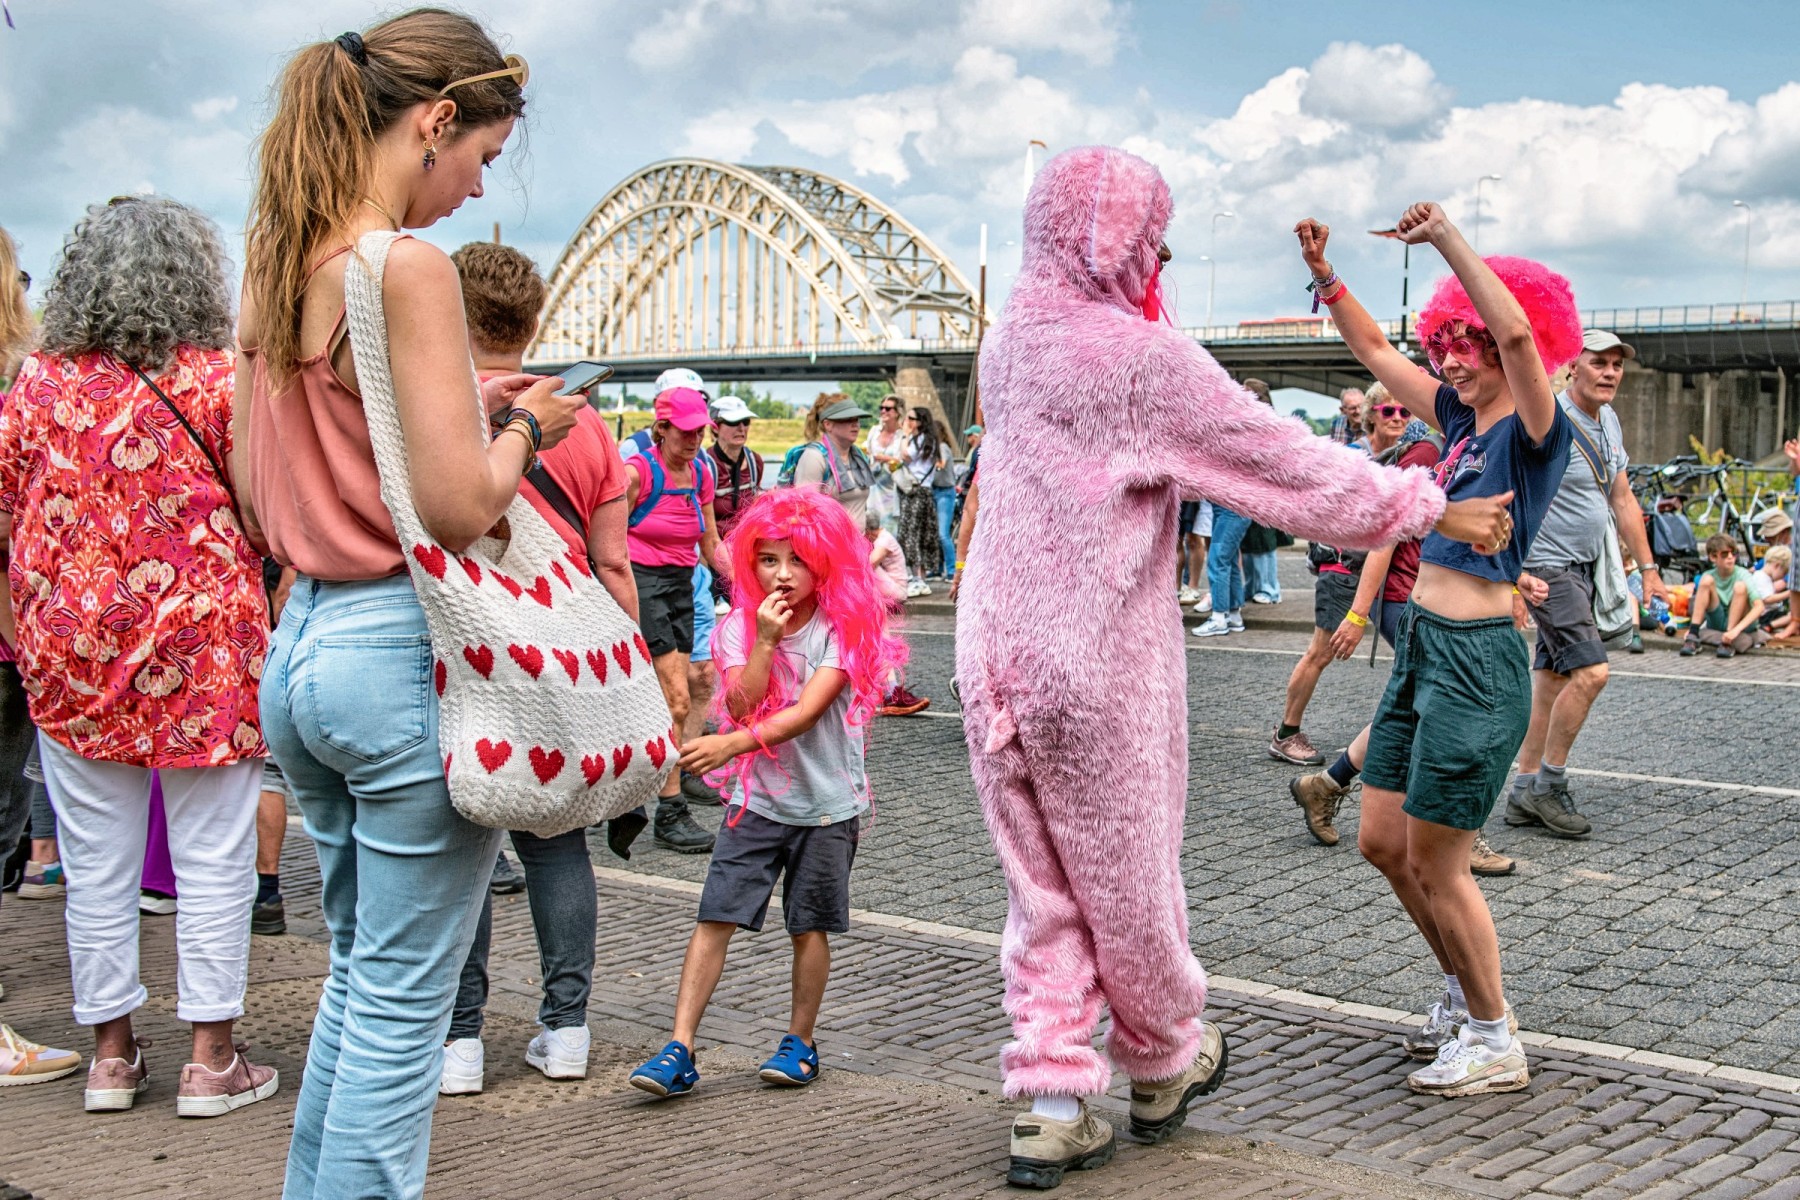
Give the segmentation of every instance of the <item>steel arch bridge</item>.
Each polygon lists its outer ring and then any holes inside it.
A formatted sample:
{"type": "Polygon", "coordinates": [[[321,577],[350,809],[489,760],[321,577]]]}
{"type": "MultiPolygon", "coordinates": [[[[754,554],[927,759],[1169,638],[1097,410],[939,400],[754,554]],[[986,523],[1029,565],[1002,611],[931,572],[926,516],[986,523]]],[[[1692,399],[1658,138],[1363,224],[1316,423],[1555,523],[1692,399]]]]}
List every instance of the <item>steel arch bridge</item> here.
{"type": "Polygon", "coordinates": [[[978,300],[966,277],[923,234],[886,205],[838,179],[801,168],[742,166],[701,159],[671,159],[645,167],[615,186],[590,212],[552,270],[540,331],[526,358],[541,363],[593,357],[610,362],[709,360],[779,352],[804,356],[822,351],[901,352],[937,345],[975,342],[978,300]]]}

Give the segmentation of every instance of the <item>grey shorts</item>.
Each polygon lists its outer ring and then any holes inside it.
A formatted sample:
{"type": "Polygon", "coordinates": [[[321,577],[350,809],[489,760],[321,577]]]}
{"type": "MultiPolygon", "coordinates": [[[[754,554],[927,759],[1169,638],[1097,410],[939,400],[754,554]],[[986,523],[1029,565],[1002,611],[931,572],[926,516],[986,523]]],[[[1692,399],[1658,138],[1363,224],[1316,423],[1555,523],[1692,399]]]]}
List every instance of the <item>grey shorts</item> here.
{"type": "Polygon", "coordinates": [[[797,826],[773,821],[753,811],[744,811],[735,826],[721,823],[697,912],[698,921],[731,923],[755,933],[761,929],[778,875],[782,877],[785,927],[790,936],[810,932],[844,933],[849,929],[848,881],[855,854],[860,822],[858,818],[826,826],[797,826]]]}
{"type": "Polygon", "coordinates": [[[292,788],[273,756],[265,759],[260,788],[261,792],[270,792],[278,794],[287,799],[293,799],[292,788]]]}
{"type": "Polygon", "coordinates": [[[1578,668],[1608,662],[1608,656],[1593,616],[1594,589],[1592,564],[1572,564],[1566,567],[1531,569],[1530,573],[1542,579],[1550,589],[1543,605],[1527,605],[1538,628],[1533,668],[1565,675],[1578,668]]]}
{"type": "Polygon", "coordinates": [[[1328,633],[1334,633],[1352,607],[1360,577],[1334,571],[1321,570],[1315,581],[1315,627],[1328,633]]]}

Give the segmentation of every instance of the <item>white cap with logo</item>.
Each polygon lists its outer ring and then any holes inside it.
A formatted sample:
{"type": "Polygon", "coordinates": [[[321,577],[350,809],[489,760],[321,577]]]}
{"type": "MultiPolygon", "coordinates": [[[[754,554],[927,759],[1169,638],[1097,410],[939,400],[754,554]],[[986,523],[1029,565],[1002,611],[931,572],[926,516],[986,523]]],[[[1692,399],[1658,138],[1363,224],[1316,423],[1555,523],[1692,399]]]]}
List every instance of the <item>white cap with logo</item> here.
{"type": "Polygon", "coordinates": [[[655,390],[658,395],[675,388],[689,388],[710,396],[705,384],[697,372],[685,367],[672,367],[660,373],[655,382],[655,390]]]}
{"type": "Polygon", "coordinates": [[[1637,353],[1634,347],[1624,342],[1614,333],[1607,331],[1590,329],[1583,332],[1583,351],[1599,353],[1616,348],[1620,350],[1626,360],[1636,359],[1637,353]]]}

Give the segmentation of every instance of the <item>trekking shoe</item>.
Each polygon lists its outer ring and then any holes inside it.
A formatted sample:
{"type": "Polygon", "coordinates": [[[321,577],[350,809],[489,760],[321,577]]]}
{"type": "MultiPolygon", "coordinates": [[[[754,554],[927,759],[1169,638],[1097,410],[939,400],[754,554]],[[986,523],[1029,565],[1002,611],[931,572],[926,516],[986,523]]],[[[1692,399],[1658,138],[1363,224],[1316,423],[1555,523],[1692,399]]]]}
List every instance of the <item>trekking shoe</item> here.
{"type": "Polygon", "coordinates": [[[1470,871],[1476,876],[1495,877],[1510,875],[1516,868],[1515,860],[1494,850],[1481,833],[1477,831],[1470,853],[1470,871]]]}
{"type": "Polygon", "coordinates": [[[1303,809],[1303,818],[1307,831],[1317,842],[1328,847],[1337,845],[1340,839],[1334,823],[1339,809],[1350,788],[1340,788],[1325,771],[1301,776],[1289,782],[1289,787],[1293,800],[1303,809]]]}
{"type": "Polygon", "coordinates": [[[261,935],[280,935],[286,932],[284,899],[278,894],[269,901],[254,903],[252,908],[251,933],[261,935]]]}
{"type": "Polygon", "coordinates": [[[270,1097],[279,1089],[279,1075],[275,1069],[250,1063],[243,1055],[248,1048],[247,1043],[237,1043],[233,1060],[224,1071],[214,1072],[202,1064],[190,1063],[183,1066],[177,1097],[177,1116],[192,1118],[205,1118],[223,1116],[234,1110],[270,1097]]]}
{"type": "Polygon", "coordinates": [[[23,1037],[9,1026],[0,1023],[0,1086],[25,1085],[46,1082],[64,1077],[78,1068],[81,1062],[79,1053],[38,1044],[23,1037]]]}
{"type": "MultiPolygon", "coordinates": [[[[1427,1011],[1427,1020],[1425,1025],[1403,1037],[1403,1047],[1409,1056],[1415,1060],[1428,1061],[1434,1059],[1445,1044],[1452,1040],[1469,1018],[1467,1011],[1451,1007],[1447,993],[1427,1011]]],[[[1508,1023],[1509,1032],[1516,1035],[1519,1025],[1510,1002],[1506,1002],[1504,1008],[1508,1023]]]]}
{"type": "Polygon", "coordinates": [[[725,802],[718,789],[707,783],[702,776],[688,773],[683,771],[681,782],[681,793],[691,803],[713,806],[720,806],[725,802]]]}
{"type": "Polygon", "coordinates": [[[698,854],[711,852],[715,841],[715,835],[704,830],[694,822],[685,804],[678,800],[673,803],[668,799],[662,799],[658,804],[654,818],[653,839],[656,845],[682,854],[698,854]]]}
{"type": "Polygon", "coordinates": [[[84,1098],[85,1112],[128,1111],[148,1086],[147,1073],[142,1051],[146,1043],[140,1039],[134,1048],[134,1061],[129,1063],[121,1058],[96,1059],[90,1063],[84,1098]]]}
{"type": "Polygon", "coordinates": [[[1715,657],[1722,659],[1729,659],[1734,657],[1736,652],[1731,646],[1721,644],[1715,651],[1715,657]]]}
{"type": "Polygon", "coordinates": [[[878,710],[879,714],[885,716],[908,716],[917,714],[929,706],[931,700],[916,695],[901,685],[888,695],[878,710]]]}
{"type": "Polygon", "coordinates": [[[1685,657],[1697,655],[1699,643],[1697,637],[1687,637],[1683,642],[1678,652],[1680,656],[1685,657]]]}
{"type": "Polygon", "coordinates": [[[1300,730],[1285,738],[1279,736],[1278,726],[1268,746],[1268,757],[1297,765],[1314,765],[1323,763],[1325,757],[1312,744],[1300,730]]]}
{"type": "Polygon", "coordinates": [[[479,1038],[458,1038],[450,1041],[443,1048],[438,1094],[447,1095],[479,1094],[484,1088],[485,1046],[479,1038]]]}
{"type": "Polygon", "coordinates": [[[525,890],[526,884],[521,874],[502,851],[497,856],[491,875],[489,889],[492,895],[512,895],[521,893],[525,890]]]}
{"type": "Polygon", "coordinates": [[[1231,612],[1226,614],[1229,632],[1235,633],[1239,632],[1243,632],[1245,627],[1240,610],[1231,612]]]}
{"type": "Polygon", "coordinates": [[[1465,1027],[1456,1037],[1444,1045],[1431,1064],[1411,1073],[1407,1080],[1409,1088],[1418,1093],[1453,1097],[1517,1091],[1527,1087],[1530,1079],[1528,1064],[1521,1045],[1515,1036],[1505,1051],[1495,1052],[1465,1027]]]}
{"type": "Polygon", "coordinates": [[[178,905],[176,897],[160,891],[151,889],[140,889],[139,909],[141,913],[152,915],[172,915],[176,913],[178,905]]]}
{"type": "Polygon", "coordinates": [[[587,1075],[591,1036],[585,1025],[552,1030],[544,1029],[531,1039],[526,1052],[526,1062],[551,1079],[584,1079],[587,1075]]]}
{"type": "Polygon", "coordinates": [[[635,1070],[627,1080],[632,1086],[661,1098],[676,1096],[692,1090],[697,1084],[699,1077],[689,1048],[680,1042],[671,1040],[652,1058],[635,1070]]]}
{"type": "Polygon", "coordinates": [[[1072,1121],[1060,1121],[1027,1111],[1016,1116],[1011,1129],[1008,1184],[1042,1191],[1060,1186],[1066,1171],[1097,1169],[1112,1160],[1116,1146],[1116,1135],[1111,1125],[1093,1114],[1082,1101],[1078,1117],[1072,1121]]]}
{"type": "Polygon", "coordinates": [[[1132,1080],[1130,1086],[1130,1119],[1132,1135],[1139,1140],[1152,1143],[1159,1142],[1171,1135],[1185,1122],[1190,1104],[1196,1099],[1214,1092],[1223,1081],[1229,1062],[1229,1051],[1222,1032],[1216,1024],[1205,1021],[1196,1059],[1186,1070],[1166,1080],[1156,1081],[1132,1080]]]}
{"type": "Polygon", "coordinates": [[[1509,794],[1504,820],[1509,826],[1541,826],[1554,836],[1570,839],[1585,838],[1591,833],[1592,825],[1576,811],[1565,780],[1553,784],[1550,792],[1541,794],[1529,789],[1513,788],[1509,794]]]}
{"type": "Polygon", "coordinates": [[[1227,616],[1216,611],[1204,621],[1192,629],[1192,635],[1196,637],[1206,637],[1221,636],[1232,632],[1227,616]]]}
{"type": "Polygon", "coordinates": [[[16,894],[22,899],[53,899],[62,896],[66,891],[64,873],[60,862],[41,863],[29,860],[25,866],[24,873],[16,894]]]}
{"type": "Polygon", "coordinates": [[[1642,655],[1646,651],[1640,634],[1634,632],[1630,643],[1627,649],[1629,654],[1634,655],[1642,655]]]}

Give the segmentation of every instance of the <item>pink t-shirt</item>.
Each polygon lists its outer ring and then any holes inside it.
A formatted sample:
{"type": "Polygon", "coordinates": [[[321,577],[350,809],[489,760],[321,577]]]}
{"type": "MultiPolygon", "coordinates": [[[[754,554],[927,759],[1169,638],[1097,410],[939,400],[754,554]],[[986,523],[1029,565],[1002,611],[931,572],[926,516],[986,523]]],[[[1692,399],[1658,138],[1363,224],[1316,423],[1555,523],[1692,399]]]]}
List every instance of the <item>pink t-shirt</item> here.
{"type": "Polygon", "coordinates": [[[664,492],[654,509],[637,525],[628,529],[629,560],[635,565],[693,567],[699,562],[698,546],[704,527],[688,487],[698,487],[700,505],[709,505],[714,499],[714,488],[710,472],[703,475],[697,466],[690,465],[691,483],[678,485],[661,458],[659,447],[651,446],[644,453],[625,460],[625,465],[637,474],[639,482],[638,498],[640,503],[648,496],[652,485],[649,459],[653,454],[664,468],[664,492]]]}
{"type": "MultiPolygon", "coordinates": [[[[538,454],[539,462],[578,510],[589,522],[600,506],[625,493],[624,467],[607,425],[592,408],[578,410],[575,428],[557,445],[538,454]]],[[[520,492],[578,554],[585,556],[589,550],[581,531],[569,525],[528,479],[521,481],[520,492]]],[[[505,372],[478,372],[483,383],[505,372]]]]}
{"type": "Polygon", "coordinates": [[[883,529],[877,532],[871,546],[871,557],[874,563],[878,587],[890,600],[905,600],[908,580],[907,567],[902,547],[892,534],[883,529]]]}

